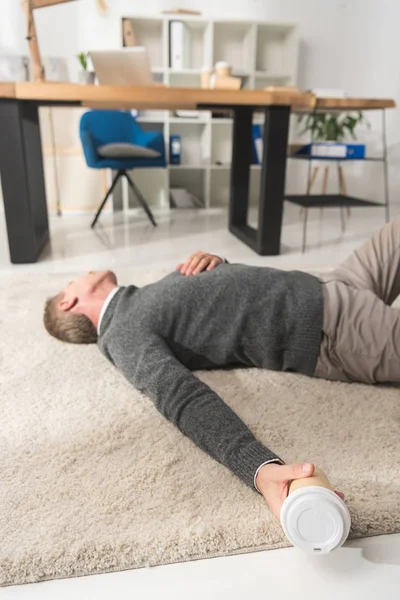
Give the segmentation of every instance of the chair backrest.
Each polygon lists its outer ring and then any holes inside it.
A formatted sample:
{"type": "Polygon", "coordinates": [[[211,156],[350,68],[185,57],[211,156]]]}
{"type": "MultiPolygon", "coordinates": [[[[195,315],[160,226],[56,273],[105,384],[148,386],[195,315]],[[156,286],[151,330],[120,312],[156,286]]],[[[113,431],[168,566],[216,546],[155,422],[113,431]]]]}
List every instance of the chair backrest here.
{"type": "Polygon", "coordinates": [[[106,144],[113,143],[128,143],[132,137],[132,129],[141,129],[130,112],[118,110],[92,110],[83,114],[80,123],[80,132],[86,132],[90,133],[96,147],[106,144]]]}

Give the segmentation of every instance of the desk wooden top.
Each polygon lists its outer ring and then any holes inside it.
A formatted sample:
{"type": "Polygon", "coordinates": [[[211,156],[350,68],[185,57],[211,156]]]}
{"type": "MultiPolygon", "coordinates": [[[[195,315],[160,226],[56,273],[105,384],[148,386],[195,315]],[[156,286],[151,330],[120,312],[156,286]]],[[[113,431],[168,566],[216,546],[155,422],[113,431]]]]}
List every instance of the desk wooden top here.
{"type": "Polygon", "coordinates": [[[312,108],[315,104],[315,96],[310,93],[301,93],[290,91],[234,90],[166,87],[153,86],[149,87],[126,86],[86,85],[67,83],[53,83],[7,82],[0,84],[0,98],[13,98],[23,100],[30,100],[45,104],[76,104],[88,107],[104,107],[117,108],[122,107],[156,109],[196,109],[209,106],[243,106],[248,105],[261,107],[270,105],[293,106],[312,108]]]}
{"type": "Polygon", "coordinates": [[[306,112],[311,108],[344,111],[392,108],[396,106],[394,99],[344,98],[316,98],[313,94],[289,91],[200,89],[202,88],[114,86],[48,82],[43,83],[25,82],[0,82],[0,98],[10,98],[35,101],[45,104],[63,105],[74,104],[86,107],[169,109],[196,109],[209,106],[250,106],[261,107],[271,105],[291,106],[296,112],[306,112]]]}
{"type": "Polygon", "coordinates": [[[327,110],[352,111],[359,110],[365,111],[366,110],[372,110],[390,108],[395,108],[397,103],[392,99],[382,99],[360,98],[351,98],[348,97],[344,98],[316,98],[316,109],[327,110]]]}

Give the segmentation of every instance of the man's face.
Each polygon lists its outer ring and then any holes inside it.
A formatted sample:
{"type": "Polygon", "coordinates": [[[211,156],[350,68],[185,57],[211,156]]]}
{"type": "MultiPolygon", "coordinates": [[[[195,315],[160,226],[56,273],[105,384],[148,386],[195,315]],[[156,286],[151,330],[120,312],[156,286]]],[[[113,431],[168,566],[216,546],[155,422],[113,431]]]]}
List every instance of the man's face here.
{"type": "Polygon", "coordinates": [[[70,282],[63,290],[64,296],[74,296],[80,298],[92,294],[95,289],[105,283],[110,283],[114,285],[118,285],[115,273],[109,270],[103,271],[90,271],[85,275],[70,282]]]}

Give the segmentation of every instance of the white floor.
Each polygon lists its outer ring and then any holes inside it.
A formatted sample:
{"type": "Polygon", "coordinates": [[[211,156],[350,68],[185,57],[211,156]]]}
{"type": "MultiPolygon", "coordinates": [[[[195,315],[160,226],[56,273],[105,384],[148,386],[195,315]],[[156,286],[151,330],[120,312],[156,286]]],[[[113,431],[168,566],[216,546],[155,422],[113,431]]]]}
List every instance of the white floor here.
{"type": "MultiPolygon", "coordinates": [[[[52,581],[0,589],[0,599],[80,600],[114,598],[121,599],[136,598],[173,600],[222,599],[237,600],[249,597],[319,600],[398,599],[400,595],[400,534],[346,542],[344,547],[327,556],[308,556],[293,548],[225,557],[116,573],[52,581]]],[[[281,267],[317,269],[337,265],[385,221],[382,209],[353,210],[345,234],[341,234],[339,210],[310,211],[309,220],[308,251],[301,255],[302,222],[297,206],[285,205],[282,255],[275,257],[259,257],[227,231],[227,214],[224,210],[200,211],[177,211],[155,215],[160,225],[155,230],[140,212],[132,212],[128,215],[104,215],[94,231],[89,228],[90,216],[65,216],[51,219],[51,246],[38,263],[31,265],[10,265],[4,219],[0,214],[0,273],[33,272],[67,272],[80,273],[90,269],[111,268],[118,272],[120,266],[132,265],[132,283],[135,268],[173,267],[195,250],[207,250],[226,257],[232,262],[281,267]]],[[[400,205],[392,209],[392,217],[400,213],[400,205]]]]}
{"type": "MultiPolygon", "coordinates": [[[[303,225],[299,207],[286,203],[283,224],[281,256],[261,257],[229,233],[227,226],[227,213],[224,209],[194,210],[177,210],[155,214],[159,226],[155,229],[141,210],[133,210],[128,215],[116,214],[103,214],[94,230],[90,229],[91,215],[52,217],[50,221],[51,243],[42,255],[40,261],[31,265],[10,265],[4,217],[0,212],[0,272],[83,272],[87,269],[113,268],[117,271],[119,266],[131,265],[132,269],[155,267],[174,268],[177,262],[199,249],[226,256],[229,261],[266,266],[315,269],[338,264],[384,223],[384,209],[352,209],[351,217],[347,221],[346,233],[342,234],[339,209],[310,210],[308,219],[307,250],[305,254],[301,254],[303,225]]],[[[400,213],[400,203],[392,207],[391,213],[393,218],[400,213]]]]}

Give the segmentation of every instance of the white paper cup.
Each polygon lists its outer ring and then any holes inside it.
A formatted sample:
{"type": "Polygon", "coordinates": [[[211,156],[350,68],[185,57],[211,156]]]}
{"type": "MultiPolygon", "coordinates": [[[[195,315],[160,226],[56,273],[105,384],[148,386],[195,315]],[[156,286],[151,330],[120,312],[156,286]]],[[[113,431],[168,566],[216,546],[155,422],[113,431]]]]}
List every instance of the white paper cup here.
{"type": "Polygon", "coordinates": [[[318,553],[328,553],[343,545],[348,536],[351,524],[350,513],[344,501],[334,492],[322,486],[308,486],[296,490],[289,494],[283,503],[280,515],[281,524],[286,535],[293,545],[307,552],[318,553]]]}

